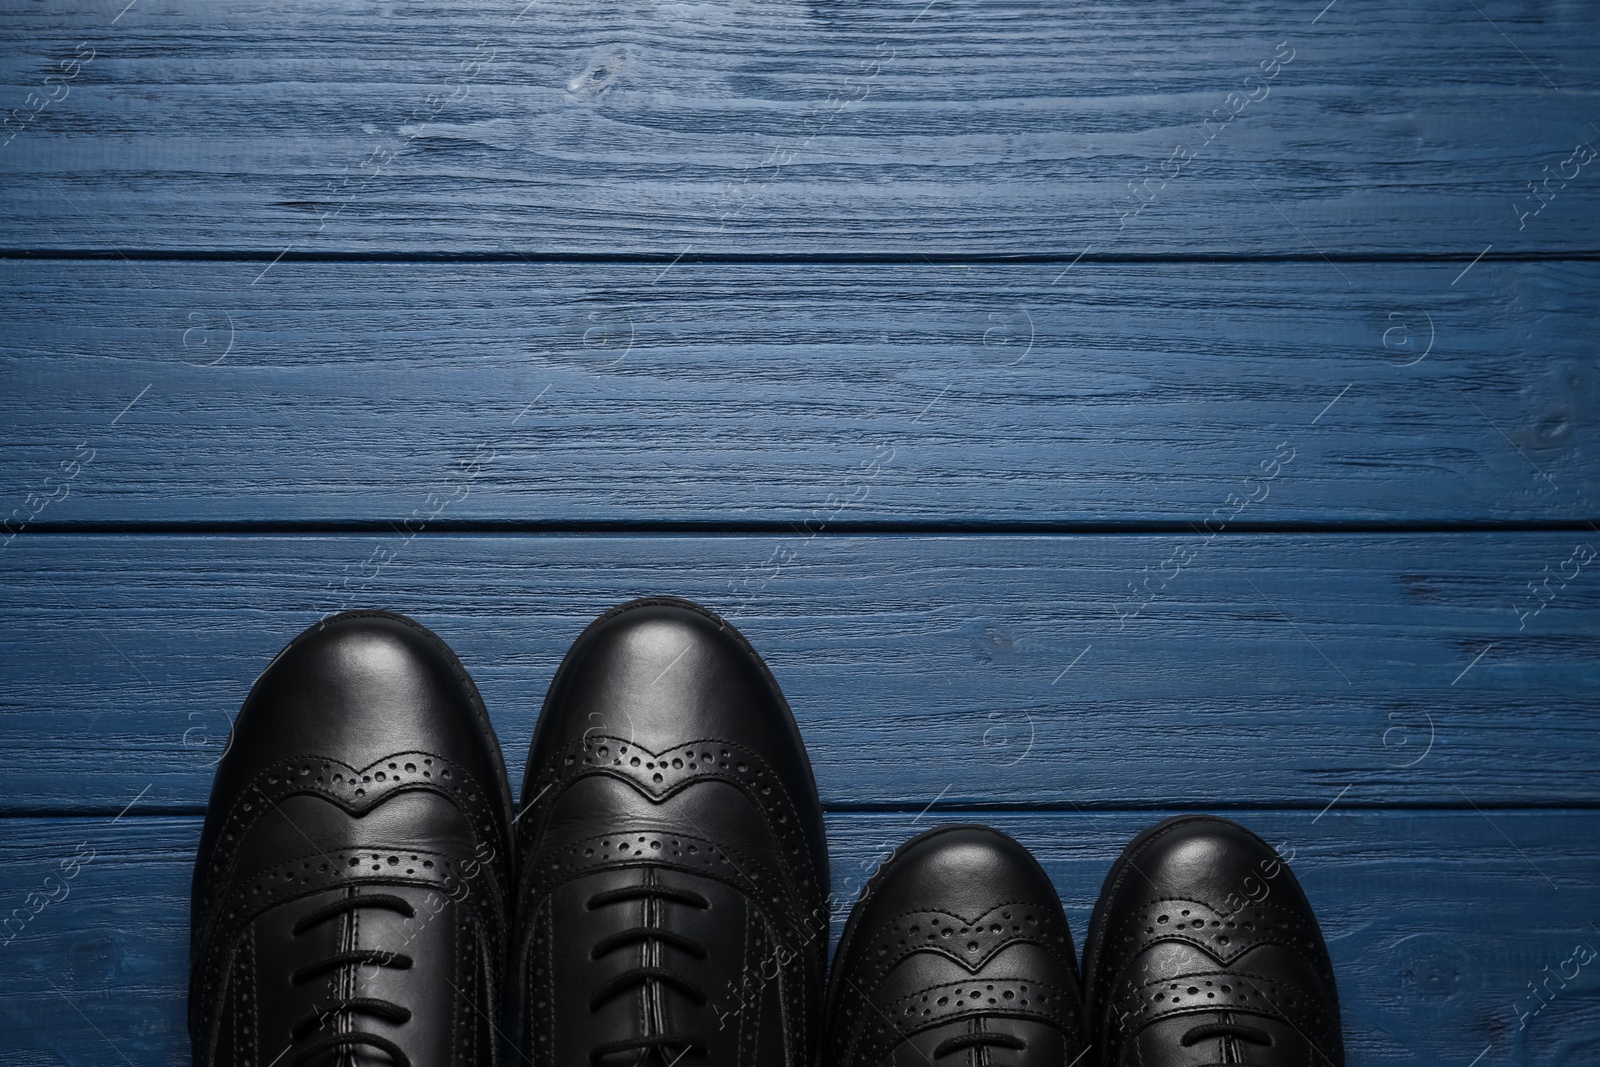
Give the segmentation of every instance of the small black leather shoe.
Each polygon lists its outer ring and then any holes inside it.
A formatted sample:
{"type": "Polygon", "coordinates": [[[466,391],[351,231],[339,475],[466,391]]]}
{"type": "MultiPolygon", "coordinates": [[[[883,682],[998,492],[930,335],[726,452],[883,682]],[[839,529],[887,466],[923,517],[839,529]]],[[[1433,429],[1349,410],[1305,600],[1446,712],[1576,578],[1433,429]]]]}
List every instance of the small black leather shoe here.
{"type": "Polygon", "coordinates": [[[717,615],[684,600],[653,598],[626,603],[602,616],[581,634],[554,676],[530,748],[517,831],[521,858],[510,996],[521,1053],[534,1067],[579,1065],[811,1067],[818,1035],[828,927],[825,837],[820,802],[795,721],[771,674],[747,642],[717,615]]]}
{"type": "Polygon", "coordinates": [[[510,794],[497,742],[474,686],[452,652],[433,634],[406,618],[381,612],[348,612],[303,632],[266,668],[243,705],[216,773],[193,879],[189,1023],[195,1067],[479,1067],[494,1063],[510,890],[510,794]]]}
{"type": "Polygon", "coordinates": [[[1169,819],[1144,831],[1129,845],[1108,875],[1090,924],[1085,961],[1088,1016],[1098,1064],[1108,1067],[1196,1067],[1223,1063],[1279,1067],[1341,1067],[1344,1062],[1336,991],[1329,957],[1313,912],[1286,862],[1265,842],[1236,823],[1210,816],[1186,815],[1169,819]]]}
{"type": "Polygon", "coordinates": [[[831,1067],[1055,1067],[1077,1063],[1085,1049],[1076,959],[1065,915],[1050,880],[1028,851],[1007,835],[983,826],[954,825],[932,829],[901,846],[870,880],[852,912],[836,955],[829,990],[825,1063],[831,1067]]]}

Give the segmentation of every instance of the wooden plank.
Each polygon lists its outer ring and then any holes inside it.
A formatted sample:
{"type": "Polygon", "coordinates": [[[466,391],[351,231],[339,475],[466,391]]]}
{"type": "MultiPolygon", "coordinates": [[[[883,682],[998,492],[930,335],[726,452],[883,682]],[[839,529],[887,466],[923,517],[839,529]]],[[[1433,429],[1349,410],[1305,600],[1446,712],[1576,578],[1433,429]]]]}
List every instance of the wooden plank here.
{"type": "Polygon", "coordinates": [[[1480,263],[1455,285],[1459,265],[1299,264],[1006,266],[758,265],[622,265],[279,264],[263,279],[260,264],[0,262],[0,502],[11,523],[340,522],[635,522],[1202,523],[1277,456],[1293,458],[1234,522],[1506,522],[1595,519],[1600,469],[1600,363],[1591,340],[1600,263],[1480,263]]]}
{"type": "MultiPolygon", "coordinates": [[[[1528,988],[1561,971],[1579,944],[1600,950],[1589,907],[1600,868],[1600,816],[1591,811],[1332,812],[1318,821],[1304,811],[1259,811],[1244,821],[1288,853],[1328,938],[1340,989],[1350,1067],[1384,1064],[1469,1064],[1479,1053],[1506,1067],[1587,1063],[1600,1042],[1600,979],[1592,962],[1568,982],[1553,981],[1541,1001],[1528,988]]],[[[0,1017],[7,1027],[7,1063],[19,1067],[66,1063],[124,1063],[153,1067],[186,1062],[185,1002],[188,884],[199,819],[129,817],[112,826],[110,819],[0,819],[0,902],[21,906],[65,860],[93,856],[65,886],[67,895],[35,914],[0,952],[0,1017]]],[[[986,821],[1015,835],[1037,853],[1061,893],[1079,947],[1100,882],[1120,848],[1158,813],[1034,814],[957,812],[951,819],[986,821]]],[[[842,910],[889,849],[942,817],[899,813],[834,815],[828,822],[836,898],[842,910]]]]}
{"type": "Polygon", "coordinates": [[[113,248],[558,254],[1080,254],[1451,254],[1600,250],[1599,130],[1600,27],[1583,5],[1430,0],[1357,8],[1281,1],[1064,5],[1041,0],[899,0],[849,8],[771,0],[730,0],[714,9],[636,1],[590,7],[510,0],[479,4],[432,0],[374,15],[360,0],[154,0],[49,6],[8,0],[0,26],[0,93],[11,116],[0,158],[0,192],[8,206],[0,243],[11,248],[113,248]]]}
{"type": "Polygon", "coordinates": [[[0,554],[0,662],[7,664],[0,708],[6,811],[114,811],[142,789],[162,811],[199,812],[231,719],[255,677],[284,643],[324,612],[368,605],[406,611],[456,648],[483,691],[517,781],[540,702],[556,665],[583,626],[612,603],[653,592],[686,595],[728,613],[766,656],[797,711],[829,807],[954,805],[1059,807],[1268,806],[1594,804],[1600,655],[1600,537],[1567,533],[1502,534],[973,536],[275,536],[21,535],[0,554]]]}

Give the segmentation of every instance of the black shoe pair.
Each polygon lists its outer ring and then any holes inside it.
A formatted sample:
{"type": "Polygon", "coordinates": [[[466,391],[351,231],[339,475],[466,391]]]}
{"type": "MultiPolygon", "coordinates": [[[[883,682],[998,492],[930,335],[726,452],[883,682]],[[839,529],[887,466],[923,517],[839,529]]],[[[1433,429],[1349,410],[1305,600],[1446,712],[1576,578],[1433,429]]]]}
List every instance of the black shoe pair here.
{"type": "Polygon", "coordinates": [[[1280,1067],[1342,1067],[1343,1057],[1334,980],[1323,940],[1304,894],[1276,852],[1248,830],[1221,818],[1195,815],[1170,818],[1138,835],[1111,869],[1091,918],[1082,987],[1067,921],[1051,882],[1029,852],[1009,836],[984,826],[936,827],[901,846],[869,882],[849,919],[835,958],[829,996],[826,1067],[1124,1067],[1201,1067],[1240,1064],[1280,1067]]]}
{"type": "Polygon", "coordinates": [[[196,1067],[438,1067],[512,1063],[654,1067],[699,1063],[810,1067],[819,1031],[828,934],[828,872],[821,806],[795,720],[765,665],[740,635],[708,611],[682,600],[638,600],[605,614],[580,635],[552,681],[528,757],[522,807],[514,812],[501,753],[479,696],[456,656],[432,633],[403,617],[374,611],[341,614],[300,634],[267,668],[246,699],[217,772],[193,878],[189,1023],[196,1067]]]}
{"type": "MultiPolygon", "coordinates": [[[[189,1024],[196,1067],[345,1067],[491,1064],[810,1067],[825,1026],[828,1065],[1068,1065],[1086,1049],[1072,941],[1050,882],[1021,845],[983,827],[945,827],[904,845],[863,893],[840,947],[826,1017],[822,1002],[829,919],[827,859],[820,802],[795,722],[772,676],[745,640],[708,610],[662,597],[616,607],[582,633],[554,677],[529,752],[522,807],[514,812],[499,747],[473,683],[445,644],[411,620],[378,611],[341,614],[299,635],[261,675],[239,715],[217,774],[194,873],[189,1024]]],[[[1090,935],[1088,1000],[1098,1063],[1315,1063],[1312,1047],[1339,1063],[1337,1013],[1321,937],[1294,880],[1260,840],[1218,819],[1167,822],[1137,839],[1108,881],[1090,935]]]]}

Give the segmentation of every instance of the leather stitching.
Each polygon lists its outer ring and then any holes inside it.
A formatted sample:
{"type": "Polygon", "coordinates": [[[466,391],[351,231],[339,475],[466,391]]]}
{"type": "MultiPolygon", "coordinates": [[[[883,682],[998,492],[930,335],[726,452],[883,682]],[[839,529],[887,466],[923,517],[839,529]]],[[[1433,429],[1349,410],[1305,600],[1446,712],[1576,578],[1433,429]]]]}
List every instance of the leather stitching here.
{"type": "MultiPolygon", "coordinates": [[[[1322,972],[1314,940],[1300,935],[1303,929],[1311,929],[1300,916],[1275,904],[1262,904],[1232,912],[1222,912],[1198,900],[1170,897],[1150,901],[1122,919],[1117,929],[1103,932],[1098,950],[1103,954],[1114,951],[1124,965],[1157,943],[1175,941],[1192,945],[1225,965],[1258,947],[1276,943],[1313,965],[1313,971],[1322,972]],[[1251,918],[1236,919],[1249,911],[1251,918]]],[[[1103,966],[1096,978],[1096,1000],[1104,1000],[1119,974],[1103,966]]]]}
{"type": "Polygon", "coordinates": [[[1324,1041],[1329,1037],[1331,1020],[1313,997],[1279,980],[1251,971],[1239,969],[1194,972],[1151,980],[1140,986],[1129,985],[1118,999],[1119,1015],[1124,1021],[1124,1040],[1162,1019],[1196,1013],[1225,1011],[1259,1016],[1284,1022],[1308,1036],[1314,1034],[1324,1041]],[[1250,983],[1251,991],[1236,987],[1250,983]],[[1133,1019],[1131,1026],[1125,1020],[1133,1019]]]}
{"type": "Polygon", "coordinates": [[[535,841],[547,813],[567,786],[583,776],[603,775],[627,782],[654,802],[661,802],[692,785],[707,781],[722,781],[735,787],[751,799],[798,876],[799,886],[783,871],[787,891],[794,901],[817,891],[809,852],[797,806],[763,758],[736,743],[710,738],[691,740],[657,753],[613,735],[587,734],[551,754],[535,779],[542,789],[531,808],[539,810],[522,812],[523,841],[535,841]]]}
{"type": "Polygon", "coordinates": [[[875,987],[896,965],[917,952],[934,952],[949,959],[975,974],[1006,946],[1027,942],[1045,949],[1070,972],[1076,967],[1070,951],[1068,929],[1055,914],[1054,908],[1030,901],[1013,901],[999,904],[973,919],[941,909],[912,909],[897,914],[876,932],[871,941],[877,948],[903,946],[888,954],[866,950],[865,983],[875,987]],[[1003,924],[1019,928],[1022,924],[1006,912],[1024,909],[1023,922],[1037,929],[1036,933],[1019,930],[995,932],[993,928],[996,914],[1003,916],[1003,924]],[[936,931],[942,938],[947,928],[950,942],[962,941],[958,948],[933,938],[936,931]],[[929,937],[916,941],[925,923],[928,927],[929,937]],[[927,922],[936,917],[952,922],[927,922]],[[975,941],[979,947],[974,950],[966,947],[975,941]],[[1026,909],[1040,917],[1034,919],[1026,909]]]}
{"type": "MultiPolygon", "coordinates": [[[[361,768],[330,758],[307,755],[290,758],[263,769],[239,795],[222,824],[209,863],[204,891],[197,905],[202,911],[212,906],[216,883],[230,879],[237,862],[233,855],[249,828],[291,795],[319,795],[352,815],[366,813],[399,792],[420,789],[438,794],[466,812],[478,846],[499,844],[509,849],[509,842],[500,839],[485,793],[472,776],[447,759],[425,751],[413,750],[394,753],[361,768]]],[[[203,931],[195,947],[204,942],[209,931],[203,931]]]]}
{"type": "Polygon", "coordinates": [[[451,923],[452,930],[455,996],[451,997],[451,1022],[448,1045],[453,1056],[462,1046],[464,1037],[462,1015],[462,1007],[470,995],[469,991],[462,987],[468,983],[467,969],[464,965],[462,938],[462,922],[451,923]]]}
{"type": "Polygon", "coordinates": [[[238,860],[234,855],[249,828],[290,795],[319,795],[353,815],[369,811],[399,792],[419,789],[436,793],[465,811],[474,831],[476,850],[484,845],[504,847],[509,862],[510,841],[500,838],[486,795],[471,775],[450,761],[432,753],[414,750],[394,753],[359,769],[334,759],[305,755],[288,759],[263,769],[241,793],[221,826],[195,911],[205,914],[205,922],[191,946],[192,963],[213,938],[221,887],[234,878],[238,860]]]}
{"type": "MultiPolygon", "coordinates": [[[[248,883],[233,885],[218,907],[211,924],[220,935],[250,922],[262,912],[292,899],[346,886],[369,885],[410,885],[447,890],[466,881],[455,873],[458,867],[446,854],[406,848],[393,850],[376,846],[305,855],[259,872],[248,883]],[[359,866],[350,866],[351,859],[359,862],[359,866]]],[[[501,923],[502,913],[482,896],[500,897],[504,893],[493,870],[481,874],[492,892],[468,897],[497,924],[501,923]]]]}
{"type": "Polygon", "coordinates": [[[1132,937],[1139,947],[1131,951],[1134,955],[1161,941],[1184,941],[1202,948],[1210,955],[1225,963],[1259,945],[1275,943],[1298,950],[1302,942],[1295,935],[1308,925],[1293,912],[1276,904],[1258,904],[1232,912],[1219,911],[1204,902],[1187,898],[1170,897],[1149,901],[1136,912],[1126,916],[1116,932],[1125,940],[1132,937]],[[1135,928],[1146,927],[1142,936],[1135,928]]]}
{"type": "Polygon", "coordinates": [[[1069,1037],[1076,1031],[1069,1012],[1077,1000],[1074,992],[1049,983],[1013,979],[980,979],[930,985],[902,996],[867,1016],[860,1010],[873,1004],[859,988],[852,987],[855,1003],[847,1012],[847,1022],[843,1030],[849,1037],[840,1062],[848,1064],[876,1064],[885,1059],[899,1042],[933,1027],[946,1025],[963,1019],[998,1016],[1029,1019],[1049,1025],[1069,1037]],[[916,1010],[919,1001],[923,1007],[919,1014],[916,1010]]]}
{"type": "MultiPolygon", "coordinates": [[[[746,1049],[747,1037],[752,1017],[759,1018],[762,991],[758,985],[756,997],[752,998],[744,982],[736,994],[738,998],[735,1021],[738,1037],[735,1064],[742,1067],[747,1063],[746,1049]]],[[[749,900],[740,901],[745,906],[744,933],[744,951],[740,976],[751,974],[756,960],[761,957],[759,932],[751,920],[749,900]]]]}
{"type": "MultiPolygon", "coordinates": [[[[758,860],[741,852],[721,848],[708,840],[681,833],[635,828],[623,833],[597,834],[543,855],[528,890],[536,898],[548,897],[562,883],[604,870],[645,866],[672,869],[692,876],[709,878],[730,885],[765,909],[761,885],[775,876],[758,860]]],[[[792,923],[785,923],[797,943],[801,942],[803,931],[792,923]]]]}

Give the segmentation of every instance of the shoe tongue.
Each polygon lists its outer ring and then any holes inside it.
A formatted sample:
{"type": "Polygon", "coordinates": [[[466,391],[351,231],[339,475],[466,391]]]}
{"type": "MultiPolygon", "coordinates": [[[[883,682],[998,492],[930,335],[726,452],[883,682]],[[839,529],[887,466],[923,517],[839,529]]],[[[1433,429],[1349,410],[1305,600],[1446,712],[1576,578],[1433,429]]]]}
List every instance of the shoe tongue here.
{"type": "MultiPolygon", "coordinates": [[[[330,889],[277,904],[256,917],[245,942],[254,965],[233,980],[247,984],[236,992],[240,1003],[250,1005],[249,1021],[257,1027],[264,1064],[278,1058],[283,1065],[294,1059],[291,1049],[302,1049],[331,1035],[355,1031],[378,1035],[408,1050],[414,1063],[451,1062],[453,1036],[451,1026],[430,1024],[429,1020],[450,1019],[461,1007],[458,994],[441,976],[470,991],[479,965],[468,922],[460,911],[462,906],[440,893],[421,886],[373,885],[330,889]],[[371,896],[396,897],[410,905],[411,914],[379,904],[342,909],[306,925],[321,909],[371,896]],[[360,1010],[338,1011],[340,1005],[353,1000],[380,1001],[413,1012],[413,1018],[403,1021],[360,1010]],[[353,951],[371,953],[365,959],[326,969],[317,965],[353,951]],[[298,1026],[304,1029],[297,1040],[290,1037],[298,1026]]],[[[390,1062],[373,1048],[353,1049],[348,1062],[359,1064],[390,1062]]]]}
{"type": "Polygon", "coordinates": [[[779,861],[768,821],[747,795],[732,785],[714,781],[703,782],[658,801],[650,799],[626,782],[596,775],[573,783],[554,804],[541,829],[541,848],[548,849],[585,843],[595,836],[594,827],[604,825],[612,832],[604,837],[626,839],[629,835],[673,833],[716,845],[735,857],[748,857],[749,862],[771,868],[779,861]]]}
{"type": "Polygon", "coordinates": [[[549,1039],[554,1062],[586,1063],[598,1048],[660,1039],[658,1047],[628,1048],[601,1056],[596,1062],[609,1067],[663,1067],[683,1053],[682,1064],[736,1060],[749,1035],[742,1032],[742,1021],[752,1018],[762,1004],[765,983],[760,979],[761,961],[750,953],[760,943],[747,927],[750,922],[745,901],[734,889],[714,880],[694,877],[665,866],[646,865],[599,870],[557,886],[551,898],[549,940],[536,967],[548,966],[555,979],[550,991],[556,1028],[549,1039]],[[699,1041],[710,1055],[688,1055],[670,1036],[699,1041]],[[642,979],[645,970],[665,972],[677,980],[642,979]],[[636,936],[649,929],[663,932],[659,939],[636,936]],[[742,988],[737,979],[746,973],[751,979],[742,988]]]}
{"type": "Polygon", "coordinates": [[[461,843],[470,830],[457,808],[435,794],[401,793],[358,819],[320,796],[298,795],[285,798],[248,828],[235,844],[229,878],[249,891],[240,897],[241,917],[274,910],[291,912],[294,917],[311,913],[327,892],[339,893],[357,884],[361,893],[384,893],[402,897],[413,905],[465,899],[475,880],[494,877],[496,859],[491,850],[464,855],[461,843]]]}

